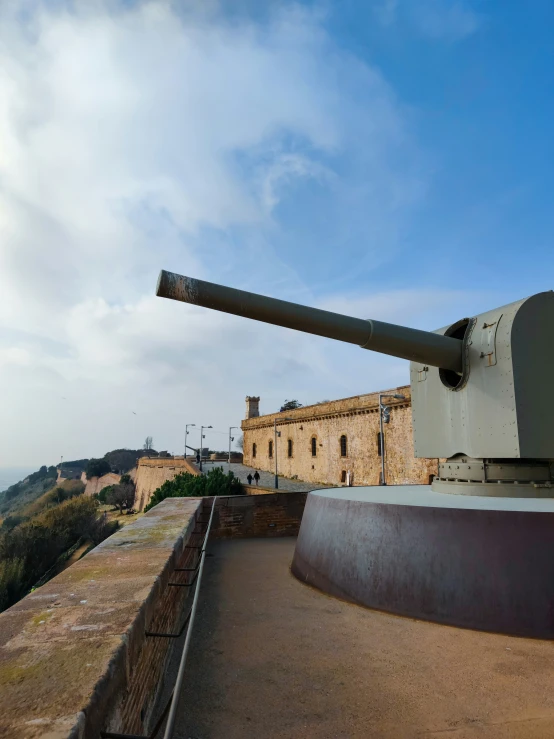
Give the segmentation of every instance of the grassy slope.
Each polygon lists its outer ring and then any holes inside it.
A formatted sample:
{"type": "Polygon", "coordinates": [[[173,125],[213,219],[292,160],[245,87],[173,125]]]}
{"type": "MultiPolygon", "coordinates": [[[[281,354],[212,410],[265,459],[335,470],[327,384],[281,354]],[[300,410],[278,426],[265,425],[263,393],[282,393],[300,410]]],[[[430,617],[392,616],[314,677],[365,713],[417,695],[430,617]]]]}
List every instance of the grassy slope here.
{"type": "Polygon", "coordinates": [[[21,514],[23,509],[31,504],[45,493],[52,489],[55,484],[55,477],[49,477],[21,486],[21,489],[17,496],[9,500],[6,498],[5,494],[1,494],[0,499],[0,515],[3,519],[9,515],[17,514],[21,514]]]}

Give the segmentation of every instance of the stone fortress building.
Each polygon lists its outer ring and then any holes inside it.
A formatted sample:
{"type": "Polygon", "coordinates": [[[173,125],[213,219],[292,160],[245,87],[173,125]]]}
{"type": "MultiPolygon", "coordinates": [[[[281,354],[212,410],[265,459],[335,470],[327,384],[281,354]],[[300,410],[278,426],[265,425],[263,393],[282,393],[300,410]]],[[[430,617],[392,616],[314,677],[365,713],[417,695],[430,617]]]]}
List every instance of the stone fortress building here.
{"type": "MultiPolygon", "coordinates": [[[[242,423],[244,464],[252,468],[273,472],[275,468],[275,441],[277,444],[278,474],[314,483],[330,484],[379,485],[381,480],[381,459],[378,392],[308,406],[289,411],[259,416],[259,397],[247,396],[246,401],[246,418],[242,423]],[[274,427],[275,419],[279,433],[275,440],[274,427]]],[[[390,408],[390,421],[384,425],[385,467],[386,484],[429,484],[438,471],[438,459],[416,459],[414,456],[410,386],[403,386],[382,392],[390,395],[399,394],[404,396],[404,400],[384,399],[384,403],[390,408]]]]}

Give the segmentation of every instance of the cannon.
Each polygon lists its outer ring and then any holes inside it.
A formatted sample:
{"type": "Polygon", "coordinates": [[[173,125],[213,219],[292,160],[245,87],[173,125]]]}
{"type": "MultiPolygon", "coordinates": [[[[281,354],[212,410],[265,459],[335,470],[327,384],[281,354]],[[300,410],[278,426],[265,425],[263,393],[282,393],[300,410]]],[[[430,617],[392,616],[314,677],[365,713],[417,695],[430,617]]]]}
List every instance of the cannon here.
{"type": "Polygon", "coordinates": [[[373,486],[314,490],[308,495],[290,571],[299,579],[332,595],[395,614],[457,626],[554,640],[554,499],[553,474],[554,448],[554,397],[550,380],[554,363],[554,292],[543,292],[476,316],[465,317],[436,331],[427,332],[371,320],[348,317],[164,272],[158,280],[157,295],[350,343],[409,360],[415,456],[439,459],[439,474],[430,485],[373,486]]]}
{"type": "Polygon", "coordinates": [[[551,420],[554,416],[554,395],[549,388],[554,359],[554,292],[543,292],[473,317],[465,317],[448,326],[431,332],[375,321],[346,316],[167,272],[160,271],[156,295],[358,345],[363,348],[410,360],[415,457],[442,459],[438,475],[431,484],[434,491],[470,495],[508,497],[554,497],[554,434],[551,429],[551,420]]]}

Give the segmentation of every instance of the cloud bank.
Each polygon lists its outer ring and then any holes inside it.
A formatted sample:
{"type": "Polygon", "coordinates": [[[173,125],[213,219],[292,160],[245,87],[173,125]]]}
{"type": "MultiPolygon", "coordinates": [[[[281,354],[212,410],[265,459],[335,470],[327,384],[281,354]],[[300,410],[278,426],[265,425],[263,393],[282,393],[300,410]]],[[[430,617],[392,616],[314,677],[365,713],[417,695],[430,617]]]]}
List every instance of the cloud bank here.
{"type": "Polygon", "coordinates": [[[281,297],[384,319],[432,327],[437,306],[456,307],[456,293],[401,292],[364,298],[364,279],[399,251],[404,220],[425,195],[427,174],[421,155],[409,132],[408,115],[380,74],[334,44],[320,13],[289,7],[261,21],[227,18],[218,4],[191,6],[185,14],[169,2],[18,3],[0,11],[0,388],[2,394],[0,466],[51,463],[57,459],[101,454],[112,447],[139,445],[148,433],[157,447],[180,452],[186,422],[213,424],[219,434],[207,439],[212,447],[225,447],[224,429],[241,421],[244,394],[262,394],[262,410],[269,413],[287,396],[308,403],[406,381],[407,366],[388,358],[372,358],[347,346],[337,349],[326,341],[154,298],[157,271],[163,268],[281,297]]]}

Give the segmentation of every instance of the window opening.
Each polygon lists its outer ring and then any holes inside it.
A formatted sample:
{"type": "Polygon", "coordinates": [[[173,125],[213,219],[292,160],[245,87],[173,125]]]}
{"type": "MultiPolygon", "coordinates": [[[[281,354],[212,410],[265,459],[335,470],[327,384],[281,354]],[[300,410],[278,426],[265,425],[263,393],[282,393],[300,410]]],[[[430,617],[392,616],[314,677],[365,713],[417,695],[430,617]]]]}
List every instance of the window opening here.
{"type": "Polygon", "coordinates": [[[342,435],[340,438],[340,443],[341,457],[346,457],[347,455],[347,439],[346,435],[342,435]]]}

